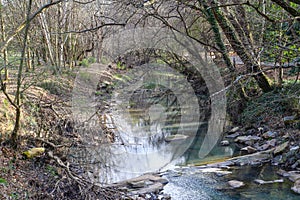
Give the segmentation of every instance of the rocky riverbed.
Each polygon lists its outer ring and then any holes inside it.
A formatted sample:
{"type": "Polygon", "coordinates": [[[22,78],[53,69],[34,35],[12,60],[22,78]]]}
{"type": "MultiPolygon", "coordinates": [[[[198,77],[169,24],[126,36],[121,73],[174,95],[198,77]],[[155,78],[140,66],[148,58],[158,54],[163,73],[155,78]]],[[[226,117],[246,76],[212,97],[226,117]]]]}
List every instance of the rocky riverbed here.
{"type": "Polygon", "coordinates": [[[234,144],[237,148],[238,156],[219,162],[205,164],[200,161],[197,165],[176,167],[159,174],[146,175],[122,183],[132,195],[135,199],[191,199],[196,197],[199,199],[209,199],[213,198],[234,199],[243,198],[250,199],[255,197],[270,196],[275,199],[281,199],[285,195],[291,199],[298,199],[300,194],[300,174],[299,161],[300,157],[299,148],[299,136],[297,130],[275,131],[259,128],[246,130],[235,126],[224,134],[224,139],[218,145],[225,146],[234,144]],[[261,191],[254,191],[258,186],[261,191]]]}

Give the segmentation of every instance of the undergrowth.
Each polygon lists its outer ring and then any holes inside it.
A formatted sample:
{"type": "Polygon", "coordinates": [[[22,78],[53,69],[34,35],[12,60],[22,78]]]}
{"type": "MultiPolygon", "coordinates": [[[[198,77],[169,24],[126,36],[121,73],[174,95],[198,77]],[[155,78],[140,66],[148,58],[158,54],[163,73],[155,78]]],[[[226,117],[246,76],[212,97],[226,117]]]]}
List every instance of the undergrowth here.
{"type": "Polygon", "coordinates": [[[262,94],[258,97],[254,98],[247,102],[245,107],[241,115],[240,119],[240,123],[243,124],[255,123],[264,119],[272,117],[283,117],[288,115],[292,115],[300,117],[300,83],[295,83],[287,82],[282,89],[276,89],[270,92],[262,94]]]}

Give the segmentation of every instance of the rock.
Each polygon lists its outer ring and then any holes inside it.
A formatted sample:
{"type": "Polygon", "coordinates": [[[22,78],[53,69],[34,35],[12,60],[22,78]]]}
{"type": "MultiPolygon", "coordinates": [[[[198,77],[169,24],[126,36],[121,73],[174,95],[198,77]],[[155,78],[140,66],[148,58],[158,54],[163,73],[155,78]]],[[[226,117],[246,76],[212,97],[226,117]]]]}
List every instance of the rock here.
{"type": "Polygon", "coordinates": [[[241,134],[239,133],[235,133],[233,134],[227,135],[226,138],[235,138],[239,136],[241,134]]]}
{"type": "Polygon", "coordinates": [[[180,140],[184,140],[188,138],[188,136],[179,134],[175,134],[177,135],[171,135],[166,137],[165,140],[167,142],[176,141],[180,140]]]}
{"type": "Polygon", "coordinates": [[[134,193],[139,194],[155,193],[159,193],[159,191],[163,190],[163,186],[165,186],[161,183],[157,182],[158,183],[155,183],[146,187],[141,188],[140,190],[134,191],[134,193]]]}
{"type": "Polygon", "coordinates": [[[294,151],[299,149],[299,146],[291,146],[290,149],[290,151],[294,151]]]}
{"type": "Polygon", "coordinates": [[[300,160],[298,160],[290,167],[293,169],[297,168],[300,164],[300,160]]]}
{"type": "Polygon", "coordinates": [[[258,131],[261,133],[265,132],[264,131],[264,127],[258,127],[258,131]]]}
{"type": "Polygon", "coordinates": [[[298,194],[300,194],[300,180],[297,180],[294,184],[294,186],[290,189],[293,191],[298,194]]]}
{"type": "Polygon", "coordinates": [[[275,147],[277,140],[275,139],[273,139],[266,142],[272,147],[275,147]]]}
{"type": "Polygon", "coordinates": [[[265,141],[267,142],[261,146],[260,145],[257,149],[261,151],[267,150],[268,148],[273,147],[276,145],[277,140],[276,139],[272,139],[272,140],[265,141]]]}
{"type": "Polygon", "coordinates": [[[283,161],[283,156],[282,155],[278,155],[274,157],[272,161],[272,165],[276,166],[282,163],[283,161]]]}
{"type": "Polygon", "coordinates": [[[272,138],[274,138],[278,136],[278,133],[277,132],[267,131],[267,132],[263,134],[263,138],[267,139],[272,138]]]}
{"type": "Polygon", "coordinates": [[[289,141],[285,142],[282,144],[276,147],[274,151],[274,155],[278,154],[284,151],[288,146],[289,142],[287,142],[289,141]]]}
{"type": "Polygon", "coordinates": [[[201,172],[206,173],[218,172],[222,170],[223,169],[212,167],[208,167],[210,168],[206,168],[200,169],[201,172]]]}
{"type": "Polygon", "coordinates": [[[249,141],[252,142],[256,141],[261,140],[261,137],[255,136],[241,136],[237,137],[234,141],[236,142],[243,143],[248,143],[249,141]]]}
{"type": "Polygon", "coordinates": [[[266,181],[259,179],[255,179],[254,182],[258,184],[262,184],[260,185],[265,184],[279,183],[283,183],[284,181],[285,180],[281,179],[270,181],[266,181]]]}
{"type": "Polygon", "coordinates": [[[261,145],[263,146],[258,147],[258,150],[262,151],[266,150],[271,146],[267,143],[265,144],[261,145]]]}
{"type": "Polygon", "coordinates": [[[131,181],[133,182],[129,182],[127,183],[131,186],[129,187],[136,188],[142,188],[146,186],[146,185],[145,181],[131,181]]]}
{"type": "Polygon", "coordinates": [[[230,171],[219,171],[215,173],[218,177],[220,177],[231,174],[233,173],[230,171]]]}
{"type": "Polygon", "coordinates": [[[248,135],[252,135],[256,133],[256,130],[254,129],[249,129],[251,130],[247,130],[246,134],[248,135]]]}
{"type": "Polygon", "coordinates": [[[263,163],[271,161],[272,155],[273,150],[271,148],[270,150],[259,152],[247,155],[235,157],[228,160],[229,161],[233,162],[235,165],[239,166],[248,165],[252,165],[254,163],[263,163]]]}
{"type": "Polygon", "coordinates": [[[295,182],[298,180],[300,180],[300,171],[286,171],[281,169],[277,171],[277,174],[281,176],[289,178],[290,181],[295,182]]]}
{"type": "Polygon", "coordinates": [[[277,171],[277,174],[284,177],[288,177],[289,175],[289,173],[287,171],[280,169],[277,171]]]}
{"type": "Polygon", "coordinates": [[[239,127],[235,127],[231,129],[228,133],[229,134],[231,134],[237,132],[240,128],[239,127]]]}
{"type": "Polygon", "coordinates": [[[300,180],[300,172],[296,173],[298,172],[293,171],[289,173],[289,180],[293,182],[297,182],[295,181],[300,180]]]}
{"type": "Polygon", "coordinates": [[[238,188],[245,186],[246,185],[242,182],[237,180],[230,180],[232,181],[228,181],[229,186],[235,189],[238,188]]]}
{"type": "Polygon", "coordinates": [[[230,174],[232,174],[232,172],[228,171],[224,171],[220,168],[212,167],[208,167],[210,168],[206,168],[200,169],[201,172],[206,173],[214,173],[218,176],[220,177],[223,176],[230,174]]]}
{"type": "Polygon", "coordinates": [[[290,134],[288,133],[287,133],[281,137],[284,139],[286,139],[290,138],[290,134]]]}
{"type": "Polygon", "coordinates": [[[163,184],[164,185],[168,183],[169,181],[166,179],[162,177],[154,176],[148,179],[153,182],[158,182],[163,184]]]}
{"type": "Polygon", "coordinates": [[[230,144],[228,140],[224,140],[219,143],[223,146],[228,146],[230,144]]]}
{"type": "Polygon", "coordinates": [[[285,116],[283,119],[284,124],[287,125],[292,124],[296,121],[296,117],[294,116],[285,116]]]}
{"type": "Polygon", "coordinates": [[[251,154],[252,153],[254,153],[258,150],[253,147],[249,146],[246,147],[242,148],[241,151],[245,151],[251,154]]]}
{"type": "Polygon", "coordinates": [[[158,196],[158,200],[171,200],[171,196],[167,194],[159,194],[158,196]]]}

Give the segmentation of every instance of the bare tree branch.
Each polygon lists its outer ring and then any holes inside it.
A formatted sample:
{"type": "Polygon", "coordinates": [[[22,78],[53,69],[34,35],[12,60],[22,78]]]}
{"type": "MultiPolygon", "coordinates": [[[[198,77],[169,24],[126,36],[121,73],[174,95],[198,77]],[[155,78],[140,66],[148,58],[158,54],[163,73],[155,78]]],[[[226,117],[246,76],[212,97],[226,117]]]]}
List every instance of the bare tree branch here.
{"type": "MultiPolygon", "coordinates": [[[[24,20],[13,32],[6,40],[6,41],[3,42],[0,47],[0,52],[2,52],[6,49],[8,45],[18,33],[19,33],[25,28],[27,21],[28,20],[24,20]]],[[[33,20],[35,17],[41,13],[46,9],[54,5],[61,3],[64,0],[59,0],[55,1],[51,1],[48,3],[39,8],[36,12],[29,17],[29,22],[33,20]]]]}
{"type": "Polygon", "coordinates": [[[102,24],[98,26],[87,29],[81,30],[76,31],[76,30],[67,31],[62,33],[58,33],[61,34],[76,33],[80,34],[83,33],[96,31],[104,27],[111,26],[123,26],[123,27],[127,24],[125,23],[105,23],[107,24],[102,24]]]}

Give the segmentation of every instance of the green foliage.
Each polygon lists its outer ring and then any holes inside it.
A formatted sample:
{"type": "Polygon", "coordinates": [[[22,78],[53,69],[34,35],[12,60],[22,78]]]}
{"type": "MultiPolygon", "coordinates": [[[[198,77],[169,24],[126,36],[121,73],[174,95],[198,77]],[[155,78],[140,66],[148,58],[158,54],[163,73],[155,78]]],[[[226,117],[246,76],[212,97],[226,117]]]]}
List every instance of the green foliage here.
{"type": "Polygon", "coordinates": [[[52,94],[61,94],[61,89],[60,89],[61,87],[59,83],[58,82],[50,81],[45,81],[37,85],[40,87],[44,89],[49,91],[52,94]]]}
{"type": "Polygon", "coordinates": [[[126,66],[120,62],[118,62],[117,65],[117,69],[121,70],[125,70],[126,68],[126,66]]]}
{"type": "Polygon", "coordinates": [[[85,67],[89,67],[90,63],[89,65],[88,59],[84,59],[78,64],[81,66],[85,67]]]}
{"type": "Polygon", "coordinates": [[[157,86],[157,84],[155,83],[148,83],[144,85],[144,88],[147,89],[151,90],[152,88],[152,90],[156,88],[157,86]]]}
{"type": "MultiPolygon", "coordinates": [[[[264,41],[264,48],[262,60],[266,61],[270,61],[274,62],[275,61],[285,63],[297,57],[300,49],[299,44],[295,43],[300,36],[300,22],[296,20],[294,21],[288,21],[288,20],[281,23],[273,23],[267,21],[266,26],[266,30],[263,35],[264,41]]],[[[282,21],[282,19],[286,19],[290,17],[287,12],[283,12],[282,8],[276,4],[272,3],[267,5],[267,8],[269,17],[274,20],[282,21]]],[[[260,37],[261,32],[257,32],[257,36],[260,37]]],[[[296,5],[292,4],[290,5],[293,7],[296,5]]]]}
{"type": "Polygon", "coordinates": [[[89,63],[91,64],[96,62],[96,58],[93,57],[89,57],[88,60],[89,63]]]}
{"type": "Polygon", "coordinates": [[[78,64],[81,66],[85,67],[89,67],[91,63],[92,64],[96,62],[96,58],[93,57],[89,57],[84,59],[78,64]]]}
{"type": "Polygon", "coordinates": [[[47,164],[46,169],[48,172],[49,173],[54,176],[57,176],[58,174],[56,168],[50,165],[48,165],[47,164]]]}
{"type": "Polygon", "coordinates": [[[10,194],[10,197],[13,199],[18,199],[18,194],[14,192],[10,194]]]}
{"type": "Polygon", "coordinates": [[[105,64],[105,65],[109,64],[109,60],[105,57],[102,57],[100,62],[102,63],[100,64],[105,64]]]}
{"type": "Polygon", "coordinates": [[[1,178],[0,179],[0,184],[6,185],[7,183],[7,181],[5,179],[1,178]]]}
{"type": "Polygon", "coordinates": [[[102,95],[104,93],[101,91],[96,91],[95,94],[97,96],[102,95]]]}

